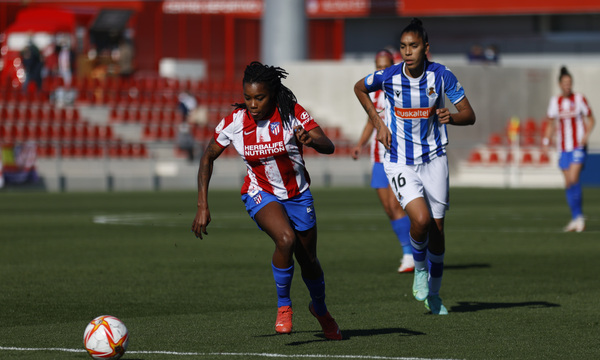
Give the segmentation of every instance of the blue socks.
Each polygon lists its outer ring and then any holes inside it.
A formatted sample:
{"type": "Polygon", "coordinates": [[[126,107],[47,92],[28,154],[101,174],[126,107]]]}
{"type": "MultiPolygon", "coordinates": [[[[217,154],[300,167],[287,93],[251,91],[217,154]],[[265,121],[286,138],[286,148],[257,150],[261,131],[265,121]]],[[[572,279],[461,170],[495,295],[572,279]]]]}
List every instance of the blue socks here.
{"type": "Polygon", "coordinates": [[[415,264],[415,270],[427,270],[427,255],[428,239],[423,242],[416,242],[409,233],[410,240],[412,247],[412,252],[415,264]]]}
{"type": "MultiPolygon", "coordinates": [[[[272,263],[272,270],[275,281],[278,299],[277,306],[292,306],[292,302],[290,296],[291,285],[294,272],[294,265],[293,265],[286,269],[282,269],[275,267],[272,263]]],[[[302,277],[309,291],[315,311],[320,316],[327,314],[327,308],[325,304],[325,287],[324,276],[322,273],[320,278],[313,280],[302,277]]]]}
{"type": "Polygon", "coordinates": [[[291,286],[294,270],[294,265],[293,265],[286,269],[276,268],[272,263],[272,268],[274,279],[275,280],[278,299],[278,307],[285,306],[291,306],[292,304],[290,296],[290,292],[291,286]]]}
{"type": "Polygon", "coordinates": [[[410,232],[410,220],[408,216],[403,216],[405,217],[395,220],[391,220],[391,225],[401,245],[404,254],[412,254],[412,249],[409,232],[410,232]]]}
{"type": "Polygon", "coordinates": [[[303,277],[303,281],[304,281],[308,289],[313,303],[314,309],[318,316],[324,316],[327,312],[327,308],[325,302],[325,290],[324,273],[319,278],[313,280],[303,277]]]}
{"type": "Polygon", "coordinates": [[[429,268],[429,295],[439,295],[439,291],[441,287],[442,278],[443,274],[444,260],[444,253],[440,254],[435,254],[427,250],[427,256],[429,268]]]}
{"type": "Polygon", "coordinates": [[[415,263],[415,270],[428,270],[429,276],[428,282],[430,295],[439,295],[442,280],[444,264],[444,253],[440,254],[434,254],[428,250],[428,240],[421,243],[416,242],[411,238],[411,242],[413,249],[413,256],[415,263]]]}
{"type": "Polygon", "coordinates": [[[571,211],[572,217],[574,219],[582,215],[582,189],[580,183],[576,183],[570,187],[566,188],[566,196],[567,202],[571,211]]]}

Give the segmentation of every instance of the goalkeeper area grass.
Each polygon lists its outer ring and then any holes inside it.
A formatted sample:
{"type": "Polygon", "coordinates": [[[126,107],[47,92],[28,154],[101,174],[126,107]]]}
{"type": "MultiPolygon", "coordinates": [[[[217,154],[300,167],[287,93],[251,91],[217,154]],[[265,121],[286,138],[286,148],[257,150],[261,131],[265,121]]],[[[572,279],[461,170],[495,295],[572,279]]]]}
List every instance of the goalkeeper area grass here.
{"type": "Polygon", "coordinates": [[[313,192],[318,222],[318,255],[325,273],[328,308],[342,330],[344,341],[325,341],[319,325],[308,311],[309,296],[297,268],[292,286],[294,330],[291,335],[275,335],[274,327],[277,300],[270,262],[274,246],[270,238],[247,216],[238,191],[212,191],[208,194],[212,220],[204,240],[196,239],[190,230],[196,209],[196,192],[56,193],[0,192],[0,359],[87,359],[83,347],[83,333],[87,323],[98,315],[111,314],[125,322],[130,334],[129,348],[122,359],[264,359],[268,358],[313,359],[588,359],[600,357],[600,282],[600,188],[584,188],[584,211],[588,219],[585,233],[562,233],[570,217],[562,189],[450,189],[451,208],[446,217],[446,256],[441,296],[450,315],[433,316],[412,295],[412,274],[396,273],[402,251],[373,189],[314,188],[313,192]]]}

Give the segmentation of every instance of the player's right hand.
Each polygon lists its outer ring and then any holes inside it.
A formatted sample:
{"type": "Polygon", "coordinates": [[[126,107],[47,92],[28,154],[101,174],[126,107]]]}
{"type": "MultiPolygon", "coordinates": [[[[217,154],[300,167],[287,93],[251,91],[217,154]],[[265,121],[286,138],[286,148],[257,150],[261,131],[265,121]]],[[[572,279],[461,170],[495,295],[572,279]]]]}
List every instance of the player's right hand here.
{"type": "Polygon", "coordinates": [[[391,138],[391,133],[387,126],[380,126],[380,127],[377,131],[377,135],[376,137],[377,141],[381,142],[387,150],[390,150],[391,138]]]}
{"type": "Polygon", "coordinates": [[[351,156],[354,160],[358,160],[361,150],[362,149],[361,146],[357,146],[353,148],[351,152],[351,156]]]}
{"type": "Polygon", "coordinates": [[[192,225],[192,231],[197,238],[203,239],[202,234],[208,234],[206,229],[211,220],[210,213],[208,207],[204,208],[199,207],[192,225]]]}

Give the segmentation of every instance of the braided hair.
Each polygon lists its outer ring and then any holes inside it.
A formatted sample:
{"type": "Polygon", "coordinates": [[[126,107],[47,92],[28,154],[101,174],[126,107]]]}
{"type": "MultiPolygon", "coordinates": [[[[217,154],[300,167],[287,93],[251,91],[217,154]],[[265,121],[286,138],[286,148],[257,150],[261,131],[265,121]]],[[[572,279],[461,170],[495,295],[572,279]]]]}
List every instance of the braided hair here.
{"type": "MultiPolygon", "coordinates": [[[[283,122],[289,121],[290,116],[294,114],[294,110],[297,99],[291,90],[282,84],[281,79],[287,78],[288,73],[283,69],[279,67],[265,65],[255,60],[247,66],[244,72],[243,84],[257,83],[261,83],[265,84],[274,97],[278,111],[283,122]]],[[[237,109],[247,109],[246,103],[236,103],[232,105],[237,109]]]]}
{"type": "Polygon", "coordinates": [[[424,44],[428,44],[428,35],[425,29],[424,29],[422,21],[418,18],[413,18],[409,24],[405,27],[401,33],[401,36],[408,32],[412,32],[418,34],[422,39],[424,44]]]}

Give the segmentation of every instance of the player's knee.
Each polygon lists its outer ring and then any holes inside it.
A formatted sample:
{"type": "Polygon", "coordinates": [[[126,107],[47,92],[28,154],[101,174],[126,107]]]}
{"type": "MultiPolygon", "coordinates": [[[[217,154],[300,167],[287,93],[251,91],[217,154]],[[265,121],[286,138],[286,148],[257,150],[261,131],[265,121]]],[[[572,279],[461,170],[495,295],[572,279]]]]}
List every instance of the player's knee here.
{"type": "Polygon", "coordinates": [[[426,233],[428,230],[431,224],[431,219],[429,216],[421,215],[417,215],[419,216],[414,216],[410,218],[411,224],[411,233],[414,229],[415,232],[420,233],[426,233]]]}
{"type": "Polygon", "coordinates": [[[282,231],[279,235],[276,240],[276,246],[282,251],[289,252],[293,251],[295,245],[296,237],[296,236],[293,230],[289,229],[288,231],[287,229],[282,231]]]}

